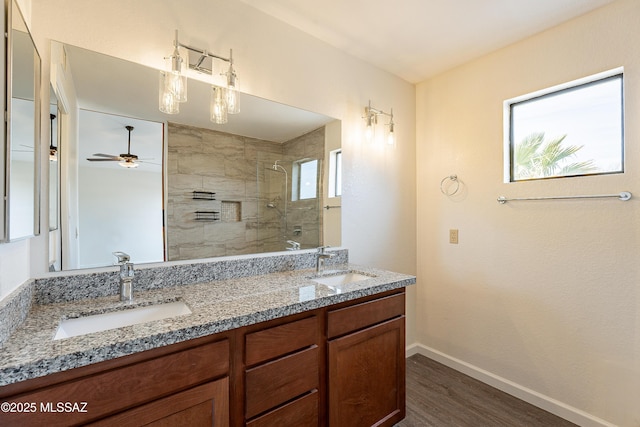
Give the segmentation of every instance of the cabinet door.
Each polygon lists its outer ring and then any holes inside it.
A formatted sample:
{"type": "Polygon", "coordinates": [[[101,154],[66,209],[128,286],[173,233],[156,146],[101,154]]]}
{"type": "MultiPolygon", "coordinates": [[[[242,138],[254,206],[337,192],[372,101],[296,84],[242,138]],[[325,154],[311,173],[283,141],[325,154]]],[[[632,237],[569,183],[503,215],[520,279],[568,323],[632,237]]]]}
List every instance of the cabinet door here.
{"type": "Polygon", "coordinates": [[[229,427],[229,394],[228,379],[227,377],[190,389],[104,419],[89,425],[94,426],[111,426],[116,425],[120,427],[146,425],[156,427],[188,426],[193,427],[205,426],[224,427],[229,427]]]}
{"type": "MultiPolygon", "coordinates": [[[[104,368],[95,373],[79,377],[47,387],[42,387],[21,395],[5,398],[17,402],[34,402],[38,405],[54,405],[58,402],[79,402],[86,403],[86,411],[61,412],[43,411],[35,413],[0,413],[0,425],[4,427],[8,426],[45,425],[49,427],[85,424],[139,406],[227,375],[230,369],[229,354],[230,340],[224,340],[200,345],[157,357],[153,356],[157,350],[150,350],[147,354],[149,359],[112,369],[104,368]]],[[[126,356],[134,359],[139,356],[126,356]]],[[[54,375],[65,375],[61,373],[54,375]]]]}
{"type": "Polygon", "coordinates": [[[328,342],[329,368],[329,426],[367,427],[372,426],[392,426],[404,418],[405,414],[405,344],[404,340],[405,328],[405,320],[403,316],[333,340],[328,342]]]}

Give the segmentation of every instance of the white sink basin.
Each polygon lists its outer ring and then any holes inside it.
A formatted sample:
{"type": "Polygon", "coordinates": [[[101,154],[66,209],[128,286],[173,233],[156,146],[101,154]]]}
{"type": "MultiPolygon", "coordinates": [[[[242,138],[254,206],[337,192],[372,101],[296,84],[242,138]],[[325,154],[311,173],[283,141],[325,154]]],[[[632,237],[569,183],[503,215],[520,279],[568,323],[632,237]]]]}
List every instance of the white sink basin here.
{"type": "Polygon", "coordinates": [[[323,284],[329,286],[338,286],[372,278],[371,276],[366,275],[355,272],[346,272],[348,273],[333,275],[329,275],[322,277],[312,278],[311,280],[317,283],[323,284]]]}
{"type": "Polygon", "coordinates": [[[183,301],[177,301],[165,303],[156,304],[130,309],[126,309],[99,314],[67,319],[60,322],[57,332],[53,340],[57,340],[127,326],[149,322],[188,314],[192,314],[189,308],[183,301]]]}

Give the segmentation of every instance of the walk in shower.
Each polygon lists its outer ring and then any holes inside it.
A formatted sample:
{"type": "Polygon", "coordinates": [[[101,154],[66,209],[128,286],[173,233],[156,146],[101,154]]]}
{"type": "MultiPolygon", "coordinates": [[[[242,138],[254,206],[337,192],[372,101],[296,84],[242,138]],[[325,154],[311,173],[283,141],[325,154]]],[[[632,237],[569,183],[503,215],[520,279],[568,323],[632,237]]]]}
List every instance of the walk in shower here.
{"type": "Polygon", "coordinates": [[[321,159],[310,158],[294,159],[281,156],[276,158],[271,155],[257,161],[258,212],[257,227],[257,233],[259,244],[265,252],[311,248],[321,246],[321,166],[321,159]],[[309,186],[315,189],[313,194],[308,195],[303,191],[303,198],[300,197],[300,190],[305,188],[308,193],[309,186]],[[312,173],[305,172],[310,169],[312,173]]]}

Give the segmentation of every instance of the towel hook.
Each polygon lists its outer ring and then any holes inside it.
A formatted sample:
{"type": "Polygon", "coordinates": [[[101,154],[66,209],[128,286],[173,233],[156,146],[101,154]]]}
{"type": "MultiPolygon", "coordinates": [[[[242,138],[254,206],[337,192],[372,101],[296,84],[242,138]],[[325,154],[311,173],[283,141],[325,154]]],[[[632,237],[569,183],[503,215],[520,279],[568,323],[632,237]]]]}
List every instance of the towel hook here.
{"type": "Polygon", "coordinates": [[[440,183],[440,189],[443,194],[447,196],[453,196],[459,191],[460,183],[456,174],[450,175],[443,178],[440,183]],[[448,181],[451,181],[451,183],[445,187],[445,183],[448,181]]]}

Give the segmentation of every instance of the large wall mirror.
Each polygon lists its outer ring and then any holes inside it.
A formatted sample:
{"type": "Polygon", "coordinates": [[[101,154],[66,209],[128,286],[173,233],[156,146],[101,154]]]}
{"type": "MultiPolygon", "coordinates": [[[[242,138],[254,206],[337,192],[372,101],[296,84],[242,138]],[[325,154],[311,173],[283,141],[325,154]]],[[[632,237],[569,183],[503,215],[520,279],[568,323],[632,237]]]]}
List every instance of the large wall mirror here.
{"type": "Polygon", "coordinates": [[[40,133],[40,58],[16,2],[7,3],[6,13],[8,18],[7,47],[7,76],[6,99],[8,122],[6,133],[5,188],[6,193],[5,217],[6,237],[9,242],[39,234],[40,230],[39,199],[40,177],[39,173],[40,169],[39,159],[40,133]]]}
{"type": "Polygon", "coordinates": [[[113,265],[113,251],[127,252],[135,263],[172,261],[309,248],[340,243],[340,199],[331,197],[328,190],[329,174],[341,173],[332,164],[331,157],[340,152],[341,122],[330,117],[241,93],[240,114],[229,116],[228,124],[216,125],[209,120],[210,83],[193,78],[188,79],[188,100],[177,115],[166,115],[158,110],[158,70],[70,45],[52,41],[51,79],[58,106],[64,109],[58,120],[60,176],[60,244],[55,250],[60,252],[62,270],[113,265]],[[130,154],[138,157],[134,164],[126,161],[130,154]]]}

